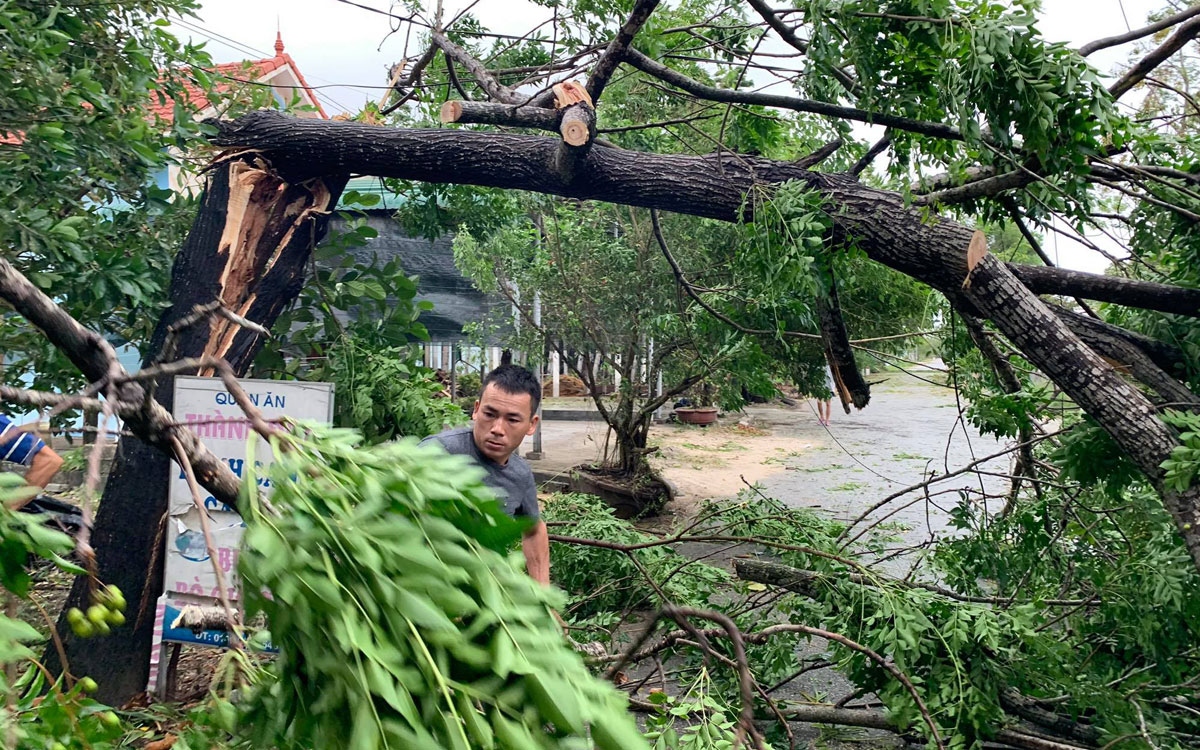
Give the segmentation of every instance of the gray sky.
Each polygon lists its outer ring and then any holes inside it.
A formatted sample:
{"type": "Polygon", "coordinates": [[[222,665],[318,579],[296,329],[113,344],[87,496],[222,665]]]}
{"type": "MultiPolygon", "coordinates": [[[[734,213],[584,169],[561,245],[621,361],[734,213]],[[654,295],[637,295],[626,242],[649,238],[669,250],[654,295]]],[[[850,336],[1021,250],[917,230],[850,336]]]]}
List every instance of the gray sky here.
{"type": "MultiPolygon", "coordinates": [[[[406,40],[409,56],[420,53],[418,38],[406,39],[408,25],[392,34],[389,17],[339,0],[203,0],[200,19],[188,19],[174,26],[179,35],[206,42],[211,55],[218,63],[272,55],[277,28],[289,52],[331,116],[343,111],[356,111],[367,99],[378,99],[384,91],[388,67],[405,56],[406,40]]],[[[1046,39],[1066,42],[1074,46],[1143,26],[1148,13],[1167,4],[1162,0],[1044,0],[1039,26],[1046,39]]],[[[523,33],[548,15],[548,10],[523,0],[483,0],[472,10],[489,29],[503,33],[523,33]]],[[[1047,251],[1058,255],[1064,265],[1090,271],[1101,271],[1108,262],[1072,243],[1047,237],[1047,251]]],[[[1121,47],[1094,54],[1090,59],[1103,73],[1124,60],[1129,48],[1121,47]]],[[[387,0],[352,0],[359,5],[386,11],[393,5],[387,0]]],[[[466,5],[465,0],[445,0],[447,18],[466,5]]],[[[397,14],[403,14],[403,6],[396,2],[397,14]]]]}
{"type": "MultiPolygon", "coordinates": [[[[331,115],[345,109],[356,110],[366,100],[381,95],[388,66],[404,56],[407,27],[389,36],[390,18],[338,0],[203,0],[200,20],[190,19],[176,26],[177,33],[206,43],[217,62],[228,62],[254,55],[271,56],[277,28],[282,34],[287,49],[312,85],[331,87],[317,89],[331,115]]],[[[1045,38],[1077,45],[1143,25],[1148,12],[1165,4],[1159,0],[1045,0],[1040,26],[1045,38]]],[[[482,0],[473,10],[486,26],[501,33],[522,33],[547,15],[547,10],[522,0],[482,0]]],[[[1125,56],[1121,48],[1094,55],[1092,59],[1103,71],[1125,56]]],[[[386,11],[391,4],[386,0],[353,0],[359,5],[386,11]]],[[[449,0],[446,4],[447,17],[466,4],[461,0],[449,0]]],[[[418,52],[416,38],[409,40],[409,55],[418,52]]],[[[397,12],[403,14],[403,7],[397,3],[397,12]]]]}

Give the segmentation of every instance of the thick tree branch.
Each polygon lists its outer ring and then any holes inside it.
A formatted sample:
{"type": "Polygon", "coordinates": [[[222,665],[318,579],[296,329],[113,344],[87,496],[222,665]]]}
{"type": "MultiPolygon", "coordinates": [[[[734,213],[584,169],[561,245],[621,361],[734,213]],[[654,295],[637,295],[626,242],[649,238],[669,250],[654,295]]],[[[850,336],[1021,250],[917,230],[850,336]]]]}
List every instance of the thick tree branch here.
{"type": "Polygon", "coordinates": [[[1200,318],[1200,289],[1188,288],[1153,282],[1084,272],[1054,267],[1042,267],[1013,263],[1008,263],[1008,269],[1033,293],[1077,297],[1142,309],[1200,318]]]}
{"type": "Polygon", "coordinates": [[[808,169],[818,165],[838,151],[844,145],[844,141],[840,138],[836,138],[824,144],[813,152],[795,160],[796,165],[803,168],[808,169]]]}
{"type": "Polygon", "coordinates": [[[581,177],[568,182],[544,168],[561,141],[542,137],[440,130],[428,131],[383,128],[356,123],[303,120],[264,110],[219,126],[218,145],[256,148],[271,154],[279,168],[299,175],[361,173],[441,183],[450,182],[526,190],[668,210],[726,220],[754,217],[745,197],[760,199],[768,187],[792,179],[820,194],[837,231],[854,240],[869,257],[944,292],[955,304],[987,317],[1033,363],[1101,425],[1155,485],[1196,563],[1200,568],[1200,486],[1179,493],[1162,485],[1162,464],[1177,445],[1176,435],[1158,416],[1155,406],[1081,341],[993,255],[985,255],[971,272],[972,287],[963,290],[967,250],[974,230],[946,219],[930,222],[898,194],[865,186],[849,175],[814,173],[789,164],[724,153],[701,156],[651,154],[617,149],[592,149],[581,166],[581,177]]]}
{"type": "Polygon", "coordinates": [[[1112,339],[1119,339],[1135,347],[1149,358],[1157,367],[1170,374],[1182,373],[1186,360],[1182,350],[1175,346],[1075,312],[1055,305],[1049,305],[1050,309],[1085,343],[1094,348],[1105,349],[1105,341],[1112,339]]]}
{"type": "MultiPolygon", "coordinates": [[[[113,372],[128,378],[128,374],[118,363],[116,352],[104,338],[85,328],[32,284],[5,260],[0,257],[0,296],[10,303],[15,310],[43,332],[48,340],[71,360],[90,381],[95,382],[109,378],[113,372]]],[[[143,386],[130,379],[112,383],[118,396],[112,404],[132,432],[170,456],[175,450],[172,440],[177,439],[181,448],[196,470],[202,484],[218,498],[232,506],[236,504],[240,483],[227,464],[211,453],[191,430],[177,429],[170,413],[155,401],[145,402],[143,386]]]]}
{"type": "Polygon", "coordinates": [[[626,62],[647,74],[683,90],[701,99],[730,103],[755,104],[886,126],[899,130],[952,140],[962,140],[962,134],[957,130],[945,125],[836,105],[791,96],[730,90],[701,83],[650,58],[631,47],[625,57],[626,62]]]}
{"type": "Polygon", "coordinates": [[[1073,720],[1067,717],[1058,715],[1039,706],[1036,701],[1023,695],[1017,690],[1010,688],[1000,692],[1000,701],[1004,710],[1063,737],[1089,745],[1099,745],[1102,740],[1100,732],[1094,727],[1073,720]]]}
{"type": "Polygon", "coordinates": [[[1082,340],[1119,370],[1127,373],[1159,394],[1166,403],[1189,404],[1200,408],[1200,399],[1178,380],[1159,367],[1136,342],[1135,334],[1112,327],[1107,328],[1089,324],[1097,322],[1083,316],[1076,316],[1067,323],[1082,340]]]}
{"type": "Polygon", "coordinates": [[[874,161],[881,153],[889,147],[892,141],[891,131],[887,131],[883,137],[870,147],[866,153],[852,166],[848,173],[856,177],[860,176],[874,161]]]}
{"type": "MultiPolygon", "coordinates": [[[[59,349],[90,382],[98,382],[108,377],[112,363],[117,361],[117,354],[107,340],[83,326],[32,284],[4,258],[0,258],[0,297],[7,301],[14,310],[39,329],[54,346],[59,349]]],[[[120,391],[122,400],[137,401],[131,388],[120,391]]]]}
{"type": "Polygon", "coordinates": [[[630,15],[598,60],[588,81],[586,87],[593,104],[597,104],[612,75],[616,70],[637,33],[646,22],[661,0],[636,0],[630,15]]]}
{"type": "Polygon", "coordinates": [[[444,103],[440,111],[441,123],[482,124],[537,129],[552,132],[558,132],[562,114],[559,110],[547,108],[487,102],[465,101],[452,100],[444,103]]]}
{"type": "Polygon", "coordinates": [[[1109,91],[1116,100],[1139,83],[1156,68],[1172,56],[1200,34],[1200,17],[1193,17],[1178,27],[1171,36],[1158,47],[1137,63],[1110,87],[1109,91]]]}
{"type": "Polygon", "coordinates": [[[481,62],[463,48],[448,38],[442,29],[434,29],[431,33],[431,39],[434,45],[450,58],[469,72],[480,86],[493,101],[515,105],[525,100],[510,88],[501,84],[481,62]]]}
{"type": "MultiPolygon", "coordinates": [[[[1045,252],[1037,238],[1028,227],[1015,200],[1008,196],[1000,197],[1000,202],[1006,209],[1022,235],[1030,246],[1047,267],[1055,269],[1056,265],[1045,252]]],[[[1089,316],[1099,319],[1098,315],[1080,297],[1075,297],[1075,301],[1089,316]]]]}
{"type": "Polygon", "coordinates": [[[863,378],[857,364],[841,310],[838,297],[836,281],[830,272],[828,293],[816,298],[815,305],[822,338],[824,352],[834,380],[836,392],[846,414],[851,413],[851,405],[860,410],[866,407],[870,399],[870,388],[863,378]]]}
{"type": "Polygon", "coordinates": [[[1187,9],[1153,24],[1131,31],[1126,34],[1099,39],[1084,45],[1078,49],[1080,55],[1086,57],[1095,52],[1100,50],[1138,40],[1185,21],[1200,14],[1200,4],[1187,9]]]}
{"type": "MultiPolygon", "coordinates": [[[[823,723],[879,729],[899,733],[899,729],[884,712],[870,709],[841,708],[830,705],[797,704],[781,707],[782,713],[791,720],[812,723],[823,723]]],[[[1086,747],[1047,739],[1014,729],[1002,729],[996,732],[994,739],[1007,745],[1025,750],[1086,750],[1086,747]]]]}
{"type": "Polygon", "coordinates": [[[913,204],[921,205],[953,204],[995,195],[1030,184],[1037,179],[1033,173],[1021,170],[981,178],[956,186],[914,197],[913,204]]]}

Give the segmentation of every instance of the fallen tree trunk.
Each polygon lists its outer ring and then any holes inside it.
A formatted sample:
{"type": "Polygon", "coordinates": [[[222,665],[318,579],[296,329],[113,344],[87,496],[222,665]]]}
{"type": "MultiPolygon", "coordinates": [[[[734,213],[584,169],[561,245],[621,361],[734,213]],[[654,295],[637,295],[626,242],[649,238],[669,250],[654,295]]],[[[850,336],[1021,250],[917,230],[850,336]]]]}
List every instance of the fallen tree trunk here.
{"type": "MultiPolygon", "coordinates": [[[[869,709],[841,708],[829,705],[786,705],[780,707],[780,713],[789,720],[811,723],[843,725],[877,729],[900,733],[899,729],[885,712],[869,709]]],[[[1014,728],[1005,728],[997,731],[993,739],[1003,744],[1024,750],[1085,750],[1090,746],[1079,745],[1057,740],[1052,740],[1014,728]]]]}
{"type": "Polygon", "coordinates": [[[869,257],[938,289],[958,308],[990,320],[1033,363],[1102,426],[1156,487],[1195,563],[1200,569],[1200,485],[1179,492],[1163,485],[1161,465],[1178,443],[1174,432],[1159,419],[1152,404],[1084,343],[995,257],[987,254],[970,270],[971,285],[963,288],[968,272],[966,254],[974,230],[949,220],[932,220],[906,204],[902,195],[865,186],[851,175],[815,173],[792,164],[723,153],[703,156],[651,154],[612,148],[592,148],[568,176],[549,169],[561,142],[546,137],[439,130],[394,129],[357,123],[304,120],[265,110],[219,125],[218,145],[258,149],[269,155],[286,176],[305,177],[327,174],[360,173],[439,183],[455,183],[534,191],[579,199],[593,199],[734,221],[753,218],[754,207],[745,201],[752,188],[795,180],[822,194],[837,232],[853,239],[869,257]]]}

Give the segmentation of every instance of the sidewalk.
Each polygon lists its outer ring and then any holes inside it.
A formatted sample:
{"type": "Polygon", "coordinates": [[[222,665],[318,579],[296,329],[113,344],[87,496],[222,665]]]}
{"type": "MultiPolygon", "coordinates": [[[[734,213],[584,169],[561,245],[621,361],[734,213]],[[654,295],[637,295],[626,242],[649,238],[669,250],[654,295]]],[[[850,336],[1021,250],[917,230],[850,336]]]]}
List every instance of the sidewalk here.
{"type": "MultiPolygon", "coordinates": [[[[570,469],[580,464],[598,462],[602,457],[605,438],[608,431],[607,424],[601,421],[542,420],[542,458],[528,461],[539,484],[566,476],[570,469]]],[[[533,437],[528,437],[521,446],[520,453],[524,457],[533,450],[533,437]]]]}

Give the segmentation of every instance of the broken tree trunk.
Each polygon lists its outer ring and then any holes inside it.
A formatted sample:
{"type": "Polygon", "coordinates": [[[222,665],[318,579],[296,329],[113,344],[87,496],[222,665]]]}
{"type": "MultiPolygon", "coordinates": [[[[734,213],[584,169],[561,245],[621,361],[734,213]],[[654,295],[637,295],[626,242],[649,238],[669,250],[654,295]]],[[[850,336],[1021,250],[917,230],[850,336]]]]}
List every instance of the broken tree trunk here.
{"type": "MultiPolygon", "coordinates": [[[[169,306],[158,321],[144,364],[157,362],[167,341],[168,328],[199,305],[217,300],[244,317],[267,328],[300,291],[312,246],[325,234],[328,210],[334,205],[346,179],[316,178],[300,182],[286,182],[262,160],[232,159],[214,169],[191,230],[173,265],[169,306]]],[[[113,468],[104,490],[92,536],[101,582],[119,585],[130,604],[128,622],[113,637],[82,641],[72,636],[64,614],[70,606],[88,607],[88,578],[77,577],[58,625],[72,674],[94,676],[101,686],[98,700],[119,706],[147,686],[155,603],[163,587],[163,541],[171,460],[161,449],[137,438],[121,438],[113,468]]],[[[237,375],[244,375],[262,345],[262,336],[212,315],[177,335],[170,359],[215,355],[227,359],[237,375]]],[[[165,376],[156,383],[155,397],[169,412],[173,399],[173,379],[165,376]]],[[[44,658],[52,670],[62,670],[56,650],[51,647],[44,658]]],[[[153,442],[169,442],[169,434],[153,442]]],[[[220,497],[233,505],[235,497],[220,497]]]]}
{"type": "Polygon", "coordinates": [[[972,270],[970,289],[961,288],[967,273],[966,255],[974,230],[949,220],[931,220],[907,204],[901,195],[863,185],[852,175],[815,173],[792,164],[723,153],[700,156],[655,154],[605,147],[592,147],[569,179],[545,167],[562,142],[547,137],[437,130],[409,130],[352,123],[305,120],[263,110],[221,125],[217,145],[260,149],[299,177],[353,172],[437,183],[449,182],[533,191],[581,199],[601,200],[733,221],[752,217],[753,208],[745,199],[753,188],[794,180],[821,194],[836,231],[852,239],[871,258],[940,290],[958,308],[989,320],[1030,360],[1112,436],[1158,490],[1198,568],[1200,564],[1200,485],[1181,492],[1163,486],[1161,465],[1178,443],[1174,431],[1159,419],[1151,402],[1086,345],[996,258],[986,254],[972,270]]]}
{"type": "Polygon", "coordinates": [[[816,299],[816,310],[825,354],[835,386],[834,390],[845,412],[851,414],[851,405],[860,410],[868,405],[870,398],[870,388],[863,378],[856,361],[839,302],[836,280],[830,272],[827,295],[818,295],[816,299]]]}

